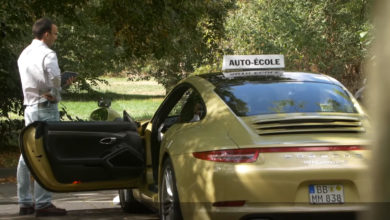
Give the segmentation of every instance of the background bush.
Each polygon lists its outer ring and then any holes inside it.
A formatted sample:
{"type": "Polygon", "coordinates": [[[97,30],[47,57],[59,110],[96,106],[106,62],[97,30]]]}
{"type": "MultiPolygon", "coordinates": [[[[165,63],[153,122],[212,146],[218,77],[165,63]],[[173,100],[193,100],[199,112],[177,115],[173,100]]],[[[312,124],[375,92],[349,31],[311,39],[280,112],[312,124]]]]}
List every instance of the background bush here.
{"type": "Polygon", "coordinates": [[[64,71],[74,71],[80,74],[79,80],[76,85],[82,90],[89,92],[91,85],[97,84],[99,77],[107,73],[126,76],[133,79],[146,79],[153,77],[166,88],[170,88],[181,79],[195,72],[220,71],[223,54],[285,54],[287,69],[292,70],[318,72],[328,74],[338,79],[353,92],[360,86],[364,75],[363,63],[372,40],[369,13],[373,1],[363,0],[334,0],[330,1],[316,0],[299,1],[291,0],[221,0],[217,1],[203,0],[186,1],[178,0],[61,0],[32,1],[28,0],[3,0],[0,9],[0,94],[0,124],[1,128],[0,145],[10,144],[13,135],[7,132],[20,127],[10,119],[9,114],[23,115],[21,86],[16,63],[17,58],[21,52],[32,40],[31,27],[36,19],[46,16],[51,18],[58,24],[60,36],[53,49],[58,53],[60,68],[64,71]]]}

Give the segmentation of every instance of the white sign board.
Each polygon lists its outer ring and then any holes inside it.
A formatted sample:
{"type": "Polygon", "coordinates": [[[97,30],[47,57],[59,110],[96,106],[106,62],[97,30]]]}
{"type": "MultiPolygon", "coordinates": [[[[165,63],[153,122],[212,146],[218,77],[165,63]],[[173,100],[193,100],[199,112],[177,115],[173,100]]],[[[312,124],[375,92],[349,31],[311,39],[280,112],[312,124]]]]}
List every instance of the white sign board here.
{"type": "Polygon", "coordinates": [[[283,55],[225,55],[223,59],[223,63],[222,68],[223,71],[228,70],[234,70],[255,69],[276,69],[285,68],[284,57],[283,55]]]}

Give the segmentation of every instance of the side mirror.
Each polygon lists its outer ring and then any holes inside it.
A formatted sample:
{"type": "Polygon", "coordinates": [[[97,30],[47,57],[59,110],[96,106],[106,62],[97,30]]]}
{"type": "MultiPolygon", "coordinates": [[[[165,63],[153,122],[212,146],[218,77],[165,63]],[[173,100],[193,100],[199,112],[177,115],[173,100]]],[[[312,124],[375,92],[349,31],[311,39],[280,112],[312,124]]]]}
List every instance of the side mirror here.
{"type": "Polygon", "coordinates": [[[106,108],[101,108],[94,110],[90,115],[90,120],[95,121],[107,121],[108,117],[108,109],[106,108]]]}
{"type": "Polygon", "coordinates": [[[107,99],[100,99],[98,102],[98,106],[101,107],[109,108],[111,105],[111,100],[107,99]]]}

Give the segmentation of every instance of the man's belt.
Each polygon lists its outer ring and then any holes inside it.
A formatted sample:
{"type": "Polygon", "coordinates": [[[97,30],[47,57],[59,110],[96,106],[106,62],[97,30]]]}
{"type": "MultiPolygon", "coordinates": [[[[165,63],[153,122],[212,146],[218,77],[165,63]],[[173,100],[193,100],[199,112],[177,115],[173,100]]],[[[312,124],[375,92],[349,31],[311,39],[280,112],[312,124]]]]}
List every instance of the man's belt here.
{"type": "Polygon", "coordinates": [[[23,105],[27,107],[28,106],[37,106],[41,108],[47,107],[54,104],[57,104],[57,102],[45,101],[43,102],[41,102],[36,104],[28,105],[23,105]]]}
{"type": "Polygon", "coordinates": [[[50,106],[51,104],[55,104],[57,102],[43,101],[45,102],[41,102],[37,104],[39,108],[42,108],[50,106]]]}

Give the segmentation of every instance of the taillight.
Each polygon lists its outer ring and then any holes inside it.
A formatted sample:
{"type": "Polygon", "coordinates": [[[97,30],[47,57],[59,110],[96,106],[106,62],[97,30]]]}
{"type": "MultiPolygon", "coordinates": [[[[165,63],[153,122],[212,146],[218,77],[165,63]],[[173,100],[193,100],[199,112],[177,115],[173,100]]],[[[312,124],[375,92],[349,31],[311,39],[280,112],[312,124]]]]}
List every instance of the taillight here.
{"type": "Polygon", "coordinates": [[[199,152],[194,152],[193,155],[194,157],[199,159],[217,162],[245,163],[255,162],[257,159],[260,153],[270,153],[293,152],[305,152],[328,151],[343,151],[364,150],[365,148],[359,145],[351,145],[347,146],[317,146],[295,147],[281,147],[259,148],[236,149],[230,150],[222,150],[199,152]]]}
{"type": "Polygon", "coordinates": [[[212,161],[219,162],[245,163],[254,162],[257,160],[259,154],[259,150],[257,149],[235,149],[233,150],[220,150],[216,151],[198,152],[194,152],[193,155],[195,158],[212,161]]]}

